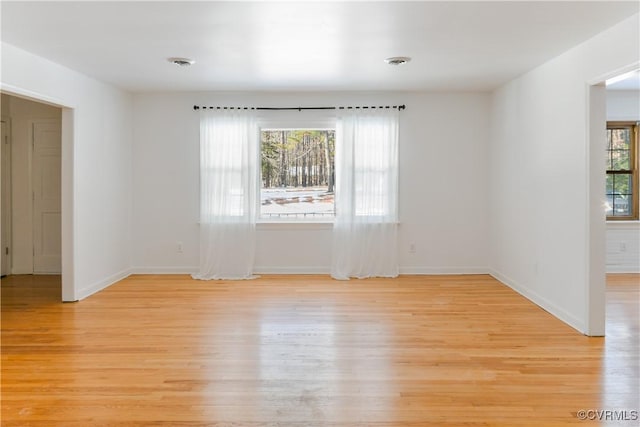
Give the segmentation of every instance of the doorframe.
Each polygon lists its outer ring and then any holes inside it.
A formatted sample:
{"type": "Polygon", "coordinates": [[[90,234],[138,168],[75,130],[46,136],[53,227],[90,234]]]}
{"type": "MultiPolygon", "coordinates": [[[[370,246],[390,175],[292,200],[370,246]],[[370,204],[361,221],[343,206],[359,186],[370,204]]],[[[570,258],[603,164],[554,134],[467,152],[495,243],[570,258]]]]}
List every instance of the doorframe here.
{"type": "MultiPolygon", "coordinates": [[[[9,143],[5,155],[8,156],[8,163],[4,156],[2,158],[2,186],[8,185],[8,200],[2,199],[2,210],[7,210],[6,217],[7,225],[3,222],[0,226],[7,239],[9,250],[7,254],[7,273],[9,276],[12,272],[13,249],[12,232],[12,176],[11,178],[12,165],[11,124],[11,118],[3,115],[0,119],[5,125],[9,143]],[[8,166],[8,170],[4,169],[8,166]]],[[[4,251],[5,249],[3,246],[0,250],[4,251]]]]}
{"type": "Polygon", "coordinates": [[[606,218],[603,207],[605,195],[605,162],[606,158],[603,143],[606,139],[606,80],[640,68],[640,60],[628,65],[605,73],[586,82],[586,112],[587,116],[586,137],[586,180],[587,184],[586,223],[587,228],[586,263],[586,276],[588,281],[585,298],[586,327],[585,334],[589,336],[604,336],[606,327],[606,218]]]}
{"type": "Polygon", "coordinates": [[[74,118],[76,106],[62,100],[16,86],[3,83],[0,88],[1,93],[61,108],[62,112],[61,125],[61,226],[62,283],[61,288],[63,302],[72,302],[78,300],[75,279],[75,261],[76,257],[75,250],[75,211],[74,160],[75,138],[74,130],[75,122],[74,118]]]}

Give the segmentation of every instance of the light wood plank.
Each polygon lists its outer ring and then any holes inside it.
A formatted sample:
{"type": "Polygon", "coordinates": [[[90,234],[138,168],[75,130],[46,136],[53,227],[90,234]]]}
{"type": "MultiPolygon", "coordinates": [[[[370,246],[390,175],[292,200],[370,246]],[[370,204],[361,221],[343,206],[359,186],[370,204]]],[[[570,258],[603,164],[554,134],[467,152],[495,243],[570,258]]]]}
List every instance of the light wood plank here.
{"type": "Polygon", "coordinates": [[[2,281],[2,426],[379,426],[596,425],[601,423],[578,420],[575,413],[582,409],[639,411],[639,275],[609,276],[606,339],[583,336],[489,276],[405,276],[395,279],[335,281],[323,276],[268,276],[246,282],[201,282],[182,275],[132,276],[79,303],[61,304],[59,276],[11,276],[2,281]]]}

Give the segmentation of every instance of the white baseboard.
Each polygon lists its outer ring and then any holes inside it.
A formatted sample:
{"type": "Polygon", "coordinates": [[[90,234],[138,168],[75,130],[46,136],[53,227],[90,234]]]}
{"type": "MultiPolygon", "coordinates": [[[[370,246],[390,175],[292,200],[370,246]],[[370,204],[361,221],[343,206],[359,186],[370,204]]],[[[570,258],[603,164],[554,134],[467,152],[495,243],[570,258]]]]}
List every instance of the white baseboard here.
{"type": "Polygon", "coordinates": [[[485,267],[400,267],[400,274],[405,275],[466,275],[485,274],[489,274],[489,269],[485,267]]]}
{"type": "MultiPolygon", "coordinates": [[[[452,267],[446,267],[442,268],[438,267],[399,267],[399,274],[404,275],[458,275],[481,274],[489,274],[489,270],[485,267],[470,267],[466,268],[452,267]]],[[[330,267],[255,267],[256,274],[330,274],[330,267]]]]}
{"type": "Polygon", "coordinates": [[[285,275],[290,274],[292,275],[297,274],[330,274],[330,267],[256,267],[254,272],[257,274],[281,274],[285,275]]]}
{"type": "Polygon", "coordinates": [[[606,273],[628,273],[635,274],[640,273],[640,266],[634,265],[607,265],[606,268],[606,273]]]}
{"type": "MultiPolygon", "coordinates": [[[[485,274],[490,274],[489,269],[485,267],[399,267],[399,273],[403,275],[462,275],[485,274]]],[[[330,274],[330,267],[314,266],[299,267],[273,266],[257,266],[254,270],[254,274],[330,274]]],[[[197,265],[192,267],[133,267],[130,274],[195,274],[198,269],[197,265]]]]}
{"type": "Polygon", "coordinates": [[[192,274],[197,273],[198,269],[197,265],[192,267],[133,267],[131,270],[131,274],[192,274]]]}
{"type": "MultiPolygon", "coordinates": [[[[329,268],[307,267],[257,267],[253,270],[255,274],[329,274],[330,272],[329,268]]],[[[136,267],[132,268],[132,274],[195,274],[198,270],[198,266],[192,267],[136,267]]]]}
{"type": "Polygon", "coordinates": [[[569,313],[533,291],[519,284],[515,281],[505,276],[500,273],[490,269],[489,274],[497,280],[509,287],[543,309],[581,333],[586,335],[586,328],[582,321],[573,315],[569,313]]]}
{"type": "Polygon", "coordinates": [[[131,274],[131,269],[125,269],[125,270],[110,276],[93,284],[86,288],[82,289],[76,290],[76,300],[81,300],[86,298],[96,293],[121,280],[127,277],[131,274]]]}
{"type": "Polygon", "coordinates": [[[9,274],[12,275],[29,275],[34,274],[32,268],[18,267],[13,267],[12,269],[11,267],[9,274]]]}

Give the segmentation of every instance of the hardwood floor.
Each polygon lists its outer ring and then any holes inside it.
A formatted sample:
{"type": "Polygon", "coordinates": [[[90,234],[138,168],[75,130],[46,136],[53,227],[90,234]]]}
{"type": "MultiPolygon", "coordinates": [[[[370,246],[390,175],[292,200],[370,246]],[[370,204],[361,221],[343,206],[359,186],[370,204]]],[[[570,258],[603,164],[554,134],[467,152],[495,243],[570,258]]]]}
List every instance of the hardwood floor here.
{"type": "Polygon", "coordinates": [[[329,426],[482,426],[639,425],[633,419],[640,409],[639,275],[618,275],[608,278],[607,339],[583,336],[489,276],[404,276],[398,279],[375,279],[338,282],[323,276],[269,276],[245,282],[204,282],[176,276],[132,276],[79,303],[60,303],[59,277],[12,276],[2,280],[2,426],[203,426],[276,427],[329,426]],[[582,421],[577,416],[580,410],[611,410],[612,414],[589,412],[590,418],[628,418],[616,422],[582,421]]]}

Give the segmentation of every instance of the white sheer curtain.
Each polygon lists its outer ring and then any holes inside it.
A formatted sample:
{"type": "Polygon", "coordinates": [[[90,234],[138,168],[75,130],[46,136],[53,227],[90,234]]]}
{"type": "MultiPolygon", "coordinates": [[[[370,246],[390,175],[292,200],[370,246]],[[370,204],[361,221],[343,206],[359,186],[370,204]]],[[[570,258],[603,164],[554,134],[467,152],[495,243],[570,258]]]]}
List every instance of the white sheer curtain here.
{"type": "Polygon", "coordinates": [[[256,119],[250,111],[230,110],[202,110],[200,118],[200,263],[198,273],[192,276],[196,279],[206,280],[215,279],[248,279],[254,277],[252,273],[255,248],[255,229],[257,202],[258,140],[258,128],[256,119]]]}
{"type": "Polygon", "coordinates": [[[336,216],[333,232],[332,277],[343,280],[353,277],[359,278],[374,277],[396,277],[398,272],[397,237],[398,205],[398,110],[357,110],[344,113],[337,121],[335,166],[336,170],[336,216]]]}

